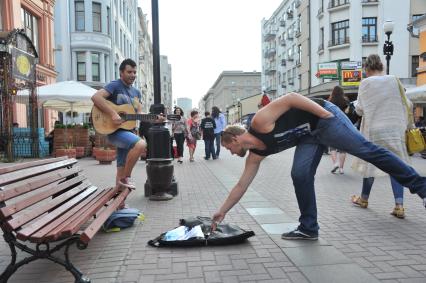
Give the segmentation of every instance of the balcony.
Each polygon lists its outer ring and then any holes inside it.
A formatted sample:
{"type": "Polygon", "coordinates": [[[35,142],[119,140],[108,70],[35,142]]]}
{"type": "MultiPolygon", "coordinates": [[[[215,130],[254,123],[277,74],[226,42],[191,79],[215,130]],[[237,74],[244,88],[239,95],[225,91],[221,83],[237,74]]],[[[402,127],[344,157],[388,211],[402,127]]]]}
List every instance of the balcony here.
{"type": "Polygon", "coordinates": [[[280,25],[281,27],[285,27],[286,25],[286,24],[285,20],[280,20],[280,25]]]}
{"type": "Polygon", "coordinates": [[[288,40],[293,40],[294,38],[292,34],[288,34],[287,37],[288,40]]]}
{"type": "Polygon", "coordinates": [[[286,88],[286,84],[284,83],[282,83],[281,86],[281,88],[286,88]]]}
{"type": "Polygon", "coordinates": [[[299,58],[297,59],[296,60],[296,66],[300,67],[301,65],[301,59],[299,58]]]}
{"type": "Polygon", "coordinates": [[[291,76],[291,78],[288,78],[288,84],[290,85],[294,85],[294,80],[291,76]]]}
{"type": "Polygon", "coordinates": [[[295,33],[295,37],[297,38],[301,36],[301,31],[300,30],[296,30],[295,33]]]}
{"type": "Polygon", "coordinates": [[[291,56],[287,58],[287,61],[291,61],[290,62],[294,61],[294,60],[293,56],[291,56]]]}
{"type": "Polygon", "coordinates": [[[379,0],[361,0],[361,4],[364,5],[377,5],[379,4],[379,0]]]}
{"type": "Polygon", "coordinates": [[[319,45],[317,51],[318,53],[322,53],[324,50],[324,44],[322,43],[320,44],[319,45]]]}
{"type": "Polygon", "coordinates": [[[288,11],[287,9],[287,18],[288,20],[292,20],[293,18],[293,11],[289,9],[288,11]]]}
{"type": "Polygon", "coordinates": [[[296,0],[295,5],[296,9],[297,8],[301,5],[301,1],[300,0],[296,0]]]}
{"type": "Polygon", "coordinates": [[[267,86],[265,90],[267,93],[272,93],[276,92],[276,86],[267,86]]]}
{"type": "Polygon", "coordinates": [[[321,7],[318,9],[317,18],[321,18],[324,14],[324,7],[321,7]]]}
{"type": "Polygon", "coordinates": [[[378,40],[377,36],[375,36],[363,35],[361,39],[362,43],[365,44],[378,44],[378,40]]]}
{"type": "Polygon", "coordinates": [[[336,38],[332,40],[329,41],[328,46],[328,47],[332,47],[337,46],[348,44],[350,43],[350,41],[349,37],[346,37],[342,38],[336,38]]]}
{"type": "Polygon", "coordinates": [[[266,66],[265,70],[265,74],[267,75],[271,75],[275,73],[276,72],[276,68],[275,65],[271,64],[268,66],[266,66]]]}
{"type": "Polygon", "coordinates": [[[264,41],[269,41],[273,39],[275,39],[276,35],[277,32],[274,30],[268,30],[270,31],[265,31],[264,37],[264,41]]]}
{"type": "Polygon", "coordinates": [[[275,56],[276,52],[276,49],[274,48],[269,48],[265,50],[264,54],[264,58],[269,58],[275,56]]]}
{"type": "Polygon", "coordinates": [[[282,46],[286,46],[286,40],[285,39],[281,39],[280,42],[281,47],[282,46]]]}
{"type": "Polygon", "coordinates": [[[328,4],[328,10],[330,11],[337,10],[349,7],[350,3],[350,1],[348,0],[331,0],[328,4]]]}
{"type": "Polygon", "coordinates": [[[281,59],[281,66],[286,66],[286,59],[281,59]]]}

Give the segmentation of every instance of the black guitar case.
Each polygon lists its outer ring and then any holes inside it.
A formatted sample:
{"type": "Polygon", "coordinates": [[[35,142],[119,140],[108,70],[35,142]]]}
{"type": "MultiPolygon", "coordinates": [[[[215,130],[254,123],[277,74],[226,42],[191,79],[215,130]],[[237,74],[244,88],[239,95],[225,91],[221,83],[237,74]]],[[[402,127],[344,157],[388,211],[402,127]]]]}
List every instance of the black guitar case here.
{"type": "Polygon", "coordinates": [[[168,241],[163,238],[167,232],[163,233],[155,239],[148,241],[148,245],[155,247],[178,247],[201,246],[212,246],[236,244],[244,242],[247,239],[255,235],[254,231],[247,231],[235,225],[227,224],[219,224],[214,232],[210,232],[212,221],[209,217],[202,217],[198,216],[180,220],[179,226],[184,226],[192,228],[200,224],[205,238],[191,238],[186,240],[168,241]]]}

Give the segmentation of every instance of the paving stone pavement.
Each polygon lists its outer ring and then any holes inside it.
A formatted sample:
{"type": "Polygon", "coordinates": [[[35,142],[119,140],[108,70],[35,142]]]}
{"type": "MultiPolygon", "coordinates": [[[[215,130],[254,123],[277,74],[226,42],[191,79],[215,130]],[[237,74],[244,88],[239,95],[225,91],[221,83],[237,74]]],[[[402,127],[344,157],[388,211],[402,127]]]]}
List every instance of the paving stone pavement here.
{"type": "MultiPolygon", "coordinates": [[[[147,241],[176,226],[180,218],[192,216],[211,216],[221,204],[228,192],[237,181],[244,165],[244,159],[232,157],[223,148],[219,160],[203,160],[203,147],[200,143],[196,156],[196,162],[190,163],[186,159],[183,164],[174,164],[175,176],[179,183],[179,195],[169,202],[152,202],[143,197],[143,185],[146,179],[145,162],[139,161],[133,174],[139,188],[127,199],[128,206],[142,209],[146,217],[145,222],[137,222],[134,227],[115,233],[99,232],[84,251],[71,248],[71,259],[78,268],[94,282],[295,282],[402,282],[426,282],[426,211],[421,205],[421,200],[407,191],[405,195],[406,219],[401,220],[388,215],[393,207],[393,198],[388,177],[378,178],[374,185],[368,210],[352,206],[349,201],[350,194],[360,193],[361,177],[350,170],[351,158],[346,163],[345,174],[330,174],[331,162],[329,156],[324,156],[317,171],[316,188],[320,227],[320,239],[316,242],[285,241],[280,238],[280,234],[296,226],[299,214],[290,176],[290,171],[293,154],[292,150],[268,157],[263,161],[257,176],[241,201],[227,215],[226,221],[253,231],[257,234],[244,244],[222,247],[171,248],[153,248],[146,245],[147,241]]],[[[65,269],[46,260],[38,260],[19,269],[9,282],[73,282],[72,276],[65,269]]],[[[98,165],[95,160],[87,158],[79,161],[89,179],[98,186],[110,186],[114,179],[115,165],[98,165]]],[[[0,243],[0,270],[4,270],[10,259],[10,251],[2,239],[0,243]]],[[[426,160],[414,156],[413,165],[422,175],[426,175],[426,160]]]]}

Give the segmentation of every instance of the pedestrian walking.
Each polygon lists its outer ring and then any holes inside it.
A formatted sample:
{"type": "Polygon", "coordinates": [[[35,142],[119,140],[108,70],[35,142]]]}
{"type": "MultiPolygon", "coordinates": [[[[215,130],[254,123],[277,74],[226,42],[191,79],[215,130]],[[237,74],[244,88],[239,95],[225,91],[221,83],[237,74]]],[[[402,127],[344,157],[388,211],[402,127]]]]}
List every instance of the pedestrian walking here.
{"type": "Polygon", "coordinates": [[[199,127],[199,115],[198,111],[194,110],[192,110],[190,114],[190,119],[188,119],[187,124],[188,129],[189,129],[187,138],[186,139],[187,144],[190,157],[189,158],[190,162],[194,162],[194,153],[196,148],[197,140],[201,138],[201,135],[199,127]]]}
{"type": "MultiPolygon", "coordinates": [[[[374,54],[367,57],[365,64],[365,69],[367,78],[362,81],[359,88],[358,101],[356,107],[356,111],[362,118],[360,129],[363,136],[368,140],[391,151],[404,161],[409,163],[409,156],[407,152],[405,140],[405,131],[410,126],[408,117],[407,108],[402,101],[401,96],[405,96],[405,91],[400,92],[399,81],[395,76],[387,75],[383,75],[383,65],[378,55],[374,54]]],[[[354,170],[362,174],[363,178],[361,196],[353,195],[351,198],[353,204],[363,208],[367,208],[369,197],[375,177],[386,175],[372,164],[368,163],[361,159],[355,159],[353,166],[354,170]]],[[[399,218],[404,218],[405,214],[403,206],[403,186],[392,176],[390,176],[391,186],[393,191],[395,202],[395,206],[391,214],[399,218]]],[[[409,102],[410,110],[412,107],[411,101],[409,102]]]]}
{"type": "Polygon", "coordinates": [[[217,106],[213,106],[212,109],[212,118],[214,119],[216,126],[214,130],[216,145],[216,150],[215,152],[216,158],[219,158],[220,151],[221,145],[221,134],[225,128],[226,126],[226,120],[224,115],[219,109],[217,106]]]}
{"type": "MultiPolygon", "coordinates": [[[[346,111],[350,104],[349,100],[344,93],[343,88],[339,86],[335,86],[331,94],[327,100],[336,105],[341,110],[346,113],[346,111]]],[[[333,163],[333,167],[330,173],[334,173],[345,174],[343,169],[346,157],[346,152],[332,147],[330,147],[329,153],[331,157],[333,163]]]]}
{"type": "Polygon", "coordinates": [[[210,116],[210,112],[206,110],[205,114],[205,118],[202,119],[200,127],[202,132],[203,139],[205,144],[205,155],[204,159],[206,160],[210,159],[211,155],[213,159],[217,159],[214,146],[215,137],[214,130],[216,128],[216,124],[214,119],[210,116]]]}
{"type": "Polygon", "coordinates": [[[187,123],[186,119],[185,119],[183,110],[179,107],[175,107],[174,112],[174,114],[180,115],[181,119],[178,121],[174,121],[173,124],[172,129],[174,140],[175,138],[177,153],[177,162],[181,164],[183,163],[184,141],[188,134],[188,130],[187,123]]]}
{"type": "Polygon", "coordinates": [[[242,198],[258,171],[261,161],[268,155],[277,153],[292,147],[296,146],[291,174],[301,215],[299,219],[300,225],[293,231],[281,235],[283,239],[293,240],[297,239],[310,240],[317,240],[319,227],[317,220],[317,210],[314,186],[315,173],[321,159],[325,145],[340,149],[374,164],[379,168],[393,176],[396,180],[410,189],[411,193],[419,195],[423,200],[423,205],[426,206],[426,178],[419,176],[416,171],[391,152],[366,140],[353,125],[346,115],[336,105],[321,99],[309,99],[297,93],[289,93],[275,100],[257,112],[248,131],[242,127],[236,125],[228,126],[222,134],[222,145],[233,154],[244,157],[249,149],[244,170],[238,182],[232,189],[230,193],[218,211],[212,217],[213,222],[212,229],[225,218],[226,213],[242,198]]]}

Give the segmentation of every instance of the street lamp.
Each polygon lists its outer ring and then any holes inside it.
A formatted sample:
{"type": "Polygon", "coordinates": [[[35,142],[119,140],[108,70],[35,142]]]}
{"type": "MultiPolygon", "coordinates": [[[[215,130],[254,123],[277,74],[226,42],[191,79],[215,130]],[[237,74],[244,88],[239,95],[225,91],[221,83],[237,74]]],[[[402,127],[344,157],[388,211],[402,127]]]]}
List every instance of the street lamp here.
{"type": "Polygon", "coordinates": [[[241,99],[239,98],[237,99],[238,113],[238,121],[241,122],[242,114],[242,108],[241,99]]]}
{"type": "Polygon", "coordinates": [[[386,74],[389,75],[390,61],[393,54],[394,47],[392,42],[390,40],[390,35],[392,34],[394,26],[394,22],[392,21],[385,21],[383,25],[383,29],[386,35],[387,35],[387,39],[386,39],[383,47],[383,51],[384,55],[386,55],[387,68],[386,69],[386,74]]]}

